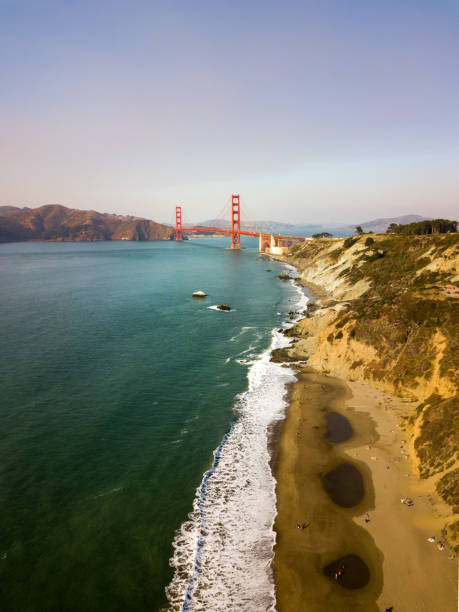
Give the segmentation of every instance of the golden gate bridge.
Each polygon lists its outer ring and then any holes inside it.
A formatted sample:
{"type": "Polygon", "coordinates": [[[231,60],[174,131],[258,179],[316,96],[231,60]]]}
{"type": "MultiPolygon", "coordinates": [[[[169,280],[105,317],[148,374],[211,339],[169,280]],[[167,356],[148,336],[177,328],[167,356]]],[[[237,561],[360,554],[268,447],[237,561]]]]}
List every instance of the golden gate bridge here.
{"type": "Polygon", "coordinates": [[[266,231],[264,231],[261,227],[259,231],[250,231],[241,229],[241,207],[240,196],[237,194],[232,194],[231,199],[231,229],[226,229],[219,227],[213,227],[197,225],[183,225],[182,206],[176,206],[175,215],[175,241],[182,241],[185,232],[205,232],[231,235],[231,244],[230,249],[241,249],[240,239],[241,235],[259,238],[259,251],[277,255],[284,253],[287,248],[295,243],[302,242],[309,239],[305,237],[294,236],[278,234],[266,231]]]}

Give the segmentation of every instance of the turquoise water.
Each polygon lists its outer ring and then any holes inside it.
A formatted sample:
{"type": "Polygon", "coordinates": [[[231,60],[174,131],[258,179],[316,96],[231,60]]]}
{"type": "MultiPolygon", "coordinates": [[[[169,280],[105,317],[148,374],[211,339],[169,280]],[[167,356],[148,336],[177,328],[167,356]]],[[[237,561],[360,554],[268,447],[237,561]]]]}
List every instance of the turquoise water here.
{"type": "Polygon", "coordinates": [[[274,278],[282,266],[259,258],[253,241],[242,252],[226,251],[227,239],[205,239],[181,243],[20,243],[0,246],[0,339],[1,343],[0,472],[0,606],[1,610],[156,610],[166,604],[164,590],[173,573],[169,564],[174,536],[192,508],[196,490],[213,460],[213,453],[237,417],[234,412],[235,396],[247,388],[247,375],[253,359],[271,344],[271,329],[279,325],[295,299],[295,288],[274,278]],[[228,302],[234,310],[226,314],[207,307],[228,302]],[[204,300],[191,299],[191,292],[202,288],[210,295],[204,300]]]}

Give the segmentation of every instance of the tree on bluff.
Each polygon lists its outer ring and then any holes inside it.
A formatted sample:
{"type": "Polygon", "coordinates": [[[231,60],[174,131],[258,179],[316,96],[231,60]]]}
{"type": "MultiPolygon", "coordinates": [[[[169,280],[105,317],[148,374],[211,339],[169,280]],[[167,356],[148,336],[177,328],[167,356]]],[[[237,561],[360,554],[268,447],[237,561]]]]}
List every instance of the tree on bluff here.
{"type": "Polygon", "coordinates": [[[457,232],[457,221],[453,221],[444,219],[435,219],[433,220],[427,220],[404,225],[398,225],[394,223],[390,224],[387,230],[387,233],[392,233],[404,235],[421,235],[436,234],[453,233],[457,232]]]}
{"type": "Polygon", "coordinates": [[[317,233],[312,235],[312,238],[316,239],[325,238],[329,238],[333,236],[331,233],[325,232],[321,232],[323,233],[317,233]]]}

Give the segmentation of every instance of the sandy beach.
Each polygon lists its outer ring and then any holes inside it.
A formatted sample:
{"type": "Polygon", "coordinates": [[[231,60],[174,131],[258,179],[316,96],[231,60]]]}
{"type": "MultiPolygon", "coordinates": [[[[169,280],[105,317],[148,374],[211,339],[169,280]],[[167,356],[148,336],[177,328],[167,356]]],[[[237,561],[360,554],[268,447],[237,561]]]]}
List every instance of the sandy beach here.
{"type": "Polygon", "coordinates": [[[403,401],[375,388],[355,382],[346,382],[304,367],[291,389],[288,413],[281,432],[275,468],[277,483],[278,513],[275,525],[277,536],[274,564],[277,588],[277,609],[281,612],[363,611],[392,610],[396,612],[431,611],[453,612],[457,610],[457,560],[448,549],[438,550],[441,539],[439,528],[448,509],[435,494],[425,488],[412,469],[411,451],[403,430],[403,418],[411,409],[403,401]],[[326,438],[331,412],[346,418],[354,433],[346,441],[334,442],[326,438]],[[413,506],[401,502],[402,498],[411,498],[413,506]],[[358,475],[357,479],[342,483],[343,479],[358,475]],[[351,487],[351,498],[345,498],[351,487]],[[427,541],[434,535],[435,542],[427,541]]]}

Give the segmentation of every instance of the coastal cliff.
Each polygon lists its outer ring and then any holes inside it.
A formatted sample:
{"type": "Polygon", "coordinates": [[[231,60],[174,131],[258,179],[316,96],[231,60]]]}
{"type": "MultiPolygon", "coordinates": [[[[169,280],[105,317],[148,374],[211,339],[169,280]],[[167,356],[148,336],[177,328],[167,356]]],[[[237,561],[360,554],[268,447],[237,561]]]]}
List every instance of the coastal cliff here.
{"type": "Polygon", "coordinates": [[[33,240],[72,241],[129,240],[137,241],[170,240],[174,232],[172,227],[159,224],[147,219],[136,217],[102,213],[91,210],[83,210],[71,209],[58,204],[52,204],[33,209],[8,206],[0,207],[0,242],[13,242],[33,240]]]}
{"type": "Polygon", "coordinates": [[[310,310],[307,318],[298,322],[287,334],[297,339],[287,351],[287,357],[292,360],[306,360],[309,367],[348,380],[372,385],[399,397],[410,408],[400,424],[409,436],[413,466],[420,477],[429,483],[452,509],[443,532],[459,550],[459,514],[458,385],[458,330],[459,294],[445,286],[458,283],[459,238],[457,234],[430,236],[378,235],[329,240],[325,239],[310,241],[292,247],[283,259],[299,269],[301,282],[311,287],[320,296],[310,310]]]}

